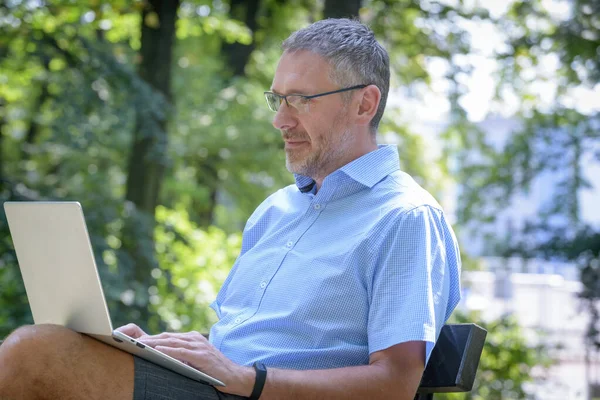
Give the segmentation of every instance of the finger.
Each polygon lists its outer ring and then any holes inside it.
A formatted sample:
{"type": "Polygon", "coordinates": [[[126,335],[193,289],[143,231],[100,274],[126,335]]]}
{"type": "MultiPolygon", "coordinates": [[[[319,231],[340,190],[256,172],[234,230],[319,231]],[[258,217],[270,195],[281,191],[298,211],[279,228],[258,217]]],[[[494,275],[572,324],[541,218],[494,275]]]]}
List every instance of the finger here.
{"type": "Polygon", "coordinates": [[[167,355],[185,363],[191,366],[197,365],[198,359],[198,354],[193,351],[189,349],[183,348],[177,348],[165,346],[157,346],[155,349],[167,355]]]}
{"type": "Polygon", "coordinates": [[[202,334],[196,331],[192,331],[184,334],[185,340],[194,341],[206,342],[207,340],[207,338],[202,334]]]}
{"type": "Polygon", "coordinates": [[[177,339],[184,340],[184,339],[182,335],[184,334],[178,333],[165,332],[155,335],[145,335],[138,338],[139,341],[145,344],[148,342],[152,342],[157,340],[168,339],[177,339]]]}
{"type": "Polygon", "coordinates": [[[189,332],[182,333],[176,332],[164,332],[160,334],[156,335],[154,335],[155,338],[159,338],[176,337],[182,339],[180,340],[195,341],[200,340],[205,337],[197,331],[191,331],[189,332]]]}
{"type": "Polygon", "coordinates": [[[139,337],[138,340],[140,341],[157,339],[164,338],[173,337],[177,335],[178,334],[175,334],[167,332],[164,332],[159,334],[153,335],[144,334],[144,335],[139,337]]]}
{"type": "Polygon", "coordinates": [[[183,341],[192,342],[207,342],[206,338],[201,334],[196,331],[184,333],[168,332],[164,332],[160,334],[156,335],[147,335],[139,338],[139,340],[143,342],[146,340],[151,340],[164,339],[175,338],[183,341]]]}
{"type": "Polygon", "coordinates": [[[135,339],[136,339],[142,336],[145,336],[146,334],[142,329],[135,324],[131,323],[128,324],[120,327],[116,329],[116,330],[125,334],[135,339]]]}
{"type": "Polygon", "coordinates": [[[144,340],[139,340],[144,344],[154,348],[157,346],[162,346],[174,348],[185,348],[192,349],[198,346],[193,342],[186,341],[176,337],[168,337],[166,338],[151,338],[144,340]]]}

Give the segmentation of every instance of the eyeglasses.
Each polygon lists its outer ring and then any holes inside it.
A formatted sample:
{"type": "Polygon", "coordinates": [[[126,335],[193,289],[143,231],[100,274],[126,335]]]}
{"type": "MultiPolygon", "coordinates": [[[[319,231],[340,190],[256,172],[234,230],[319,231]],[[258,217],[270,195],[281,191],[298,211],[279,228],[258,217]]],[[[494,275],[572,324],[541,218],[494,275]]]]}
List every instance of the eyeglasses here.
{"type": "Polygon", "coordinates": [[[311,99],[319,97],[363,88],[369,86],[363,84],[341,89],[308,96],[299,94],[281,95],[268,91],[264,92],[265,97],[270,110],[277,112],[284,101],[288,107],[291,107],[295,109],[300,113],[307,113],[309,110],[309,103],[311,99]]]}

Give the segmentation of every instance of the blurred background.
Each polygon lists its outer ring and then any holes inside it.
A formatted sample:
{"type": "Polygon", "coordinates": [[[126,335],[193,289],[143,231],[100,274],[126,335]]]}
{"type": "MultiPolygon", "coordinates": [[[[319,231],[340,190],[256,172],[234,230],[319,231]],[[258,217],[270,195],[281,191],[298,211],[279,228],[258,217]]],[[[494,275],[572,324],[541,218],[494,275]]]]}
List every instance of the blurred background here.
{"type": "MultiPolygon", "coordinates": [[[[474,390],[469,395],[435,396],[450,399],[600,399],[600,344],[597,302],[600,295],[600,4],[598,0],[420,0],[0,0],[0,200],[74,200],[82,204],[114,326],[134,321],[151,332],[197,330],[206,333],[216,317],[209,306],[239,252],[244,221],[265,197],[294,180],[285,168],[283,147],[279,132],[274,129],[262,92],[269,89],[283,40],[295,30],[321,18],[354,16],[370,26],[391,55],[392,85],[387,110],[378,135],[379,143],[398,144],[402,168],[441,201],[462,243],[464,297],[452,322],[476,322],[489,330],[474,390]]],[[[0,215],[0,338],[32,319],[3,210],[0,215]]]]}

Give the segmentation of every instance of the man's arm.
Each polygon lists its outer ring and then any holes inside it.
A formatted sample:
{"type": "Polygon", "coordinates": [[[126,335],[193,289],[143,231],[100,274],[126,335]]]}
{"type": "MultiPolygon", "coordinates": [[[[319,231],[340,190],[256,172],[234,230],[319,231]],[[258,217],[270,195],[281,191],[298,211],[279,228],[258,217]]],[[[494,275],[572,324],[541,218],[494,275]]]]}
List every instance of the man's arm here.
{"type": "Polygon", "coordinates": [[[273,369],[268,369],[267,380],[260,400],[285,399],[321,399],[325,400],[342,399],[387,399],[412,400],[418,388],[424,368],[425,350],[425,342],[419,341],[413,341],[395,345],[387,349],[373,353],[370,358],[370,365],[323,370],[312,370],[304,371],[273,369]]]}
{"type": "MultiPolygon", "coordinates": [[[[387,399],[412,400],[418,387],[424,369],[425,359],[425,341],[409,341],[372,353],[368,365],[322,370],[286,370],[267,367],[267,380],[260,400],[284,399],[289,400],[300,399],[387,399]]],[[[242,366],[234,363],[208,342],[205,337],[196,332],[187,333],[164,333],[154,336],[140,336],[138,340],[164,353],[188,364],[224,382],[227,386],[216,388],[226,393],[247,396],[251,394],[255,379],[255,373],[252,367],[242,366]]]]}

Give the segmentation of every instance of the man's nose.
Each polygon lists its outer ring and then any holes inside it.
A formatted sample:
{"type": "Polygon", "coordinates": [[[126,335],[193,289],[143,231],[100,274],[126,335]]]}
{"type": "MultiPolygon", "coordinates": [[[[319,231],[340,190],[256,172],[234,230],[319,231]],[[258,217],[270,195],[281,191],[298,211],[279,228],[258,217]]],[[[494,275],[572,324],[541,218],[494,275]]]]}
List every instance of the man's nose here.
{"type": "Polygon", "coordinates": [[[297,119],[293,116],[292,109],[283,102],[280,106],[273,119],[272,123],[275,128],[279,130],[285,130],[293,128],[297,125],[297,119]]]}

